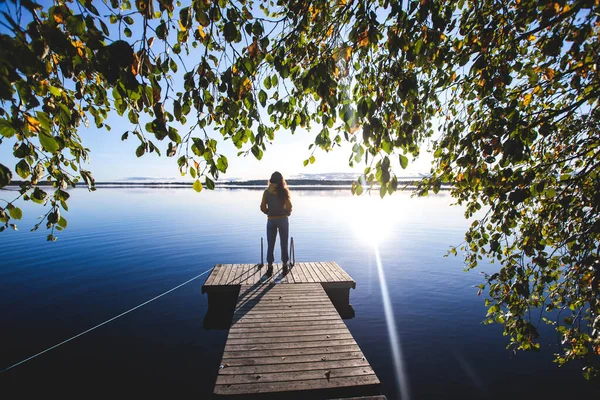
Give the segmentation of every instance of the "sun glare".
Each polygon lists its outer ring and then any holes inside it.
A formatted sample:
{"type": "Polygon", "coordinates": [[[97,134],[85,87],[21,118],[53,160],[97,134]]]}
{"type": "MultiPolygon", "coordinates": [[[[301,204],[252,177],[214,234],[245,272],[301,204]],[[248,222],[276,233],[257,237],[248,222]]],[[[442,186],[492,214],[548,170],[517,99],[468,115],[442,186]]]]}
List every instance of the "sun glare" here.
{"type": "Polygon", "coordinates": [[[398,221],[398,216],[392,211],[392,202],[378,198],[354,198],[353,201],[349,202],[344,210],[354,234],[361,242],[370,247],[377,245],[388,239],[392,232],[395,225],[398,221]]]}

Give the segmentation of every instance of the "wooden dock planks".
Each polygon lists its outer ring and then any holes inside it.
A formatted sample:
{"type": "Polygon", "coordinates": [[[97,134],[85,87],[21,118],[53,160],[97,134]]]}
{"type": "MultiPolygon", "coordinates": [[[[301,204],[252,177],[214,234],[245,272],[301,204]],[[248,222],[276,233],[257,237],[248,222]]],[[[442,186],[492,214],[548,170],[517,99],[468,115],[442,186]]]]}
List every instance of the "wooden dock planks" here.
{"type": "Polygon", "coordinates": [[[217,264],[202,287],[203,292],[227,290],[240,285],[253,285],[261,282],[261,276],[267,283],[276,281],[279,283],[321,283],[325,289],[342,288],[355,288],[356,284],[354,280],[335,262],[298,262],[294,265],[290,266],[288,274],[282,275],[282,264],[278,263],[274,264],[274,272],[272,276],[268,278],[264,276],[267,268],[266,265],[262,266],[250,264],[217,264]]]}
{"type": "MultiPolygon", "coordinates": [[[[308,266],[299,273],[294,275],[293,284],[276,284],[271,281],[250,285],[241,286],[214,391],[217,395],[257,394],[262,393],[336,388],[379,384],[379,380],[329,299],[320,283],[300,283],[304,278],[302,272],[314,272],[308,266]]],[[[329,269],[328,275],[336,273],[329,269]]]]}

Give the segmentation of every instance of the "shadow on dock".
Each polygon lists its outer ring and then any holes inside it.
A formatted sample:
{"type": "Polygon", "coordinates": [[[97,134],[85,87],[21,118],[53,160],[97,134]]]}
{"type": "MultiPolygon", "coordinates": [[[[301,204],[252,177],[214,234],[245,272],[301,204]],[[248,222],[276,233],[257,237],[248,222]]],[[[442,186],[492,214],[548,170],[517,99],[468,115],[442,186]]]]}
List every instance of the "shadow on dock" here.
{"type": "MultiPolygon", "coordinates": [[[[217,292],[208,292],[208,309],[203,322],[203,328],[208,329],[225,330],[231,327],[233,315],[235,310],[236,302],[243,299],[238,298],[240,289],[240,286],[230,285],[228,289],[217,292]]],[[[325,289],[325,291],[341,318],[345,320],[355,318],[355,312],[349,301],[350,293],[350,288],[333,288],[329,289],[325,289]]],[[[263,282],[252,285],[258,289],[265,290],[275,285],[273,283],[265,285],[263,282]]]]}

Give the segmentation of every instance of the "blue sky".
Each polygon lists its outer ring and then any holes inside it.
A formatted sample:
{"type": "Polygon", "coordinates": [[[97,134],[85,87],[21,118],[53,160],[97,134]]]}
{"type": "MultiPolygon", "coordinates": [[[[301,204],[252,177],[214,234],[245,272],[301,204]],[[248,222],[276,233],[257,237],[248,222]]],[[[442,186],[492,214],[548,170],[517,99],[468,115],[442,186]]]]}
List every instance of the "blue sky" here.
{"type": "MultiPolygon", "coordinates": [[[[348,167],[348,159],[351,153],[351,145],[346,143],[330,152],[318,150],[314,153],[316,159],[315,164],[303,165],[304,160],[310,157],[312,150],[308,149],[318,131],[318,126],[314,131],[298,130],[293,134],[289,131],[281,130],[277,132],[273,144],[268,146],[260,162],[252,154],[237,157],[238,149],[228,140],[223,140],[218,132],[212,136],[218,140],[218,152],[225,155],[229,161],[228,171],[219,179],[267,179],[273,171],[278,170],[286,177],[290,178],[301,174],[320,174],[343,173],[357,176],[366,168],[363,162],[352,168],[348,167]]],[[[181,177],[175,158],[165,157],[165,150],[160,158],[155,154],[146,154],[140,158],[136,157],[135,150],[140,142],[134,137],[121,142],[121,134],[130,128],[128,118],[114,115],[110,117],[111,132],[101,129],[81,127],[80,132],[85,146],[91,149],[89,168],[98,181],[121,180],[135,178],[165,179],[181,181],[192,180],[191,176],[181,177]]],[[[415,176],[429,171],[428,161],[432,159],[426,155],[415,163],[411,162],[406,171],[398,170],[397,173],[402,176],[415,176]]],[[[9,147],[7,141],[1,146],[0,155],[3,161],[13,156],[8,153],[9,147]]],[[[159,143],[163,149],[167,143],[159,143]]]]}

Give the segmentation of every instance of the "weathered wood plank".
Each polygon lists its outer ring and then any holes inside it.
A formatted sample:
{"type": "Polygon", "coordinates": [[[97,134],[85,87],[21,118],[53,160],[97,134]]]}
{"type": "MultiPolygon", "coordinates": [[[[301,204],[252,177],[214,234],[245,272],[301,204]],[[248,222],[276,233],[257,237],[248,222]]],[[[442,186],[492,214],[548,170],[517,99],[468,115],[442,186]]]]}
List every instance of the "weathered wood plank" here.
{"type": "Polygon", "coordinates": [[[319,262],[320,265],[328,270],[334,281],[345,281],[346,279],[340,273],[339,268],[337,268],[333,265],[331,263],[325,262],[319,262]]]}
{"type": "Polygon", "coordinates": [[[292,269],[294,270],[295,277],[297,277],[297,282],[295,283],[307,283],[308,281],[304,273],[302,266],[303,263],[296,263],[298,264],[294,265],[292,269]]]}
{"type": "Polygon", "coordinates": [[[222,273],[221,278],[217,284],[221,286],[223,286],[227,285],[228,279],[232,269],[233,264],[224,264],[223,266],[224,270],[223,275],[222,273]]]}
{"type": "Polygon", "coordinates": [[[387,397],[384,395],[375,395],[373,396],[364,396],[358,397],[344,398],[332,399],[335,400],[387,400],[387,397]]]}
{"type": "Polygon", "coordinates": [[[355,359],[339,360],[328,360],[312,362],[306,362],[282,364],[253,365],[245,366],[234,366],[227,362],[220,374],[225,375],[260,374],[282,372],[325,370],[337,368],[360,367],[365,367],[370,366],[367,360],[363,358],[353,358],[355,359]]]}
{"type": "Polygon", "coordinates": [[[258,322],[250,324],[236,324],[230,328],[230,334],[238,332],[238,331],[247,333],[256,332],[279,331],[279,332],[286,331],[300,332],[306,330],[310,330],[318,329],[321,327],[335,329],[342,329],[346,327],[342,320],[320,320],[318,321],[314,321],[309,324],[303,321],[291,321],[286,323],[282,322],[258,322]]]}
{"type": "Polygon", "coordinates": [[[227,264],[221,264],[220,266],[220,270],[218,275],[213,283],[216,286],[220,285],[221,281],[223,281],[223,277],[227,272],[227,264]]]}
{"type": "Polygon", "coordinates": [[[213,269],[209,275],[204,285],[204,286],[208,286],[214,284],[215,280],[217,277],[222,266],[221,264],[217,264],[213,269]]]}
{"type": "Polygon", "coordinates": [[[327,282],[334,282],[338,281],[338,280],[329,269],[329,267],[319,262],[314,262],[315,267],[319,269],[319,270],[323,275],[327,282]]]}
{"type": "Polygon", "coordinates": [[[292,276],[292,279],[293,283],[301,283],[301,279],[300,278],[294,269],[294,266],[290,264],[288,267],[289,271],[288,274],[292,276]]]}
{"type": "Polygon", "coordinates": [[[230,332],[228,339],[248,339],[268,337],[281,337],[294,338],[304,336],[330,336],[342,334],[346,335],[350,333],[348,330],[341,327],[337,329],[325,329],[301,331],[279,331],[271,330],[260,332],[250,332],[247,330],[230,332]]]}
{"type": "Polygon", "coordinates": [[[320,379],[327,379],[355,376],[374,375],[374,372],[371,367],[367,365],[368,366],[353,367],[330,369],[318,369],[306,371],[276,372],[257,374],[248,374],[230,375],[220,374],[217,378],[216,385],[232,384],[255,383],[258,381],[262,383],[267,382],[281,382],[302,381],[320,379]]]}
{"type": "Polygon", "coordinates": [[[277,318],[290,318],[303,317],[326,316],[340,316],[336,311],[327,311],[309,312],[294,311],[288,312],[280,311],[266,314],[257,312],[252,312],[245,314],[234,314],[234,321],[237,322],[237,320],[246,319],[261,319],[261,320],[277,318]]]}
{"type": "Polygon", "coordinates": [[[268,304],[282,304],[303,302],[304,303],[308,302],[323,301],[328,300],[328,297],[323,295],[316,295],[308,293],[303,293],[301,294],[289,295],[285,294],[277,295],[267,295],[260,298],[252,297],[246,299],[242,299],[243,304],[254,304],[259,303],[268,304]]]}
{"type": "Polygon", "coordinates": [[[293,349],[292,348],[264,350],[244,351],[225,351],[223,357],[224,358],[244,358],[251,357],[249,358],[266,357],[281,357],[301,355],[310,355],[317,354],[323,356],[334,353],[356,352],[361,351],[357,344],[352,345],[328,346],[293,349]]]}
{"type": "Polygon", "coordinates": [[[278,365],[301,363],[320,362],[331,360],[331,361],[340,360],[351,360],[355,359],[366,360],[361,351],[356,351],[354,352],[329,353],[325,355],[321,354],[297,355],[266,357],[244,358],[223,358],[223,362],[227,363],[231,367],[237,366],[260,365],[269,365],[273,364],[278,365]]]}
{"type": "Polygon", "coordinates": [[[339,334],[302,335],[293,337],[287,336],[273,336],[267,335],[251,338],[228,338],[227,343],[232,346],[241,345],[275,344],[283,343],[284,344],[288,344],[292,343],[302,346],[308,342],[321,341],[325,340],[328,341],[349,340],[353,340],[351,334],[347,333],[341,333],[339,334]]]}
{"type": "MultiPolygon", "coordinates": [[[[277,318],[277,322],[309,322],[317,320],[321,321],[328,320],[332,320],[337,321],[341,320],[340,316],[336,312],[336,314],[325,315],[315,316],[290,316],[277,318]]],[[[238,317],[233,319],[233,324],[237,326],[248,323],[251,324],[255,324],[258,322],[265,322],[264,319],[259,319],[252,317],[238,317]]]]}
{"type": "Polygon", "coordinates": [[[246,304],[235,310],[236,313],[241,312],[245,312],[250,310],[271,311],[275,311],[280,310],[285,311],[289,311],[292,309],[300,311],[309,311],[323,309],[331,309],[329,305],[323,301],[315,301],[311,302],[307,302],[303,303],[296,302],[292,302],[277,304],[275,303],[267,305],[260,303],[253,303],[246,304]]]}
{"type": "Polygon", "coordinates": [[[374,375],[345,377],[341,378],[308,380],[292,382],[263,382],[241,385],[215,385],[215,394],[227,395],[242,394],[251,394],[288,391],[295,391],[315,389],[323,389],[345,387],[371,385],[376,385],[380,383],[377,377],[374,375]]]}
{"type": "Polygon", "coordinates": [[[225,351],[243,351],[267,350],[290,349],[300,348],[321,347],[351,345],[355,344],[354,339],[342,339],[340,340],[322,340],[307,342],[294,342],[266,344],[233,345],[226,343],[225,347],[225,351]]]}
{"type": "Polygon", "coordinates": [[[324,275],[319,266],[316,265],[316,263],[312,262],[310,264],[312,267],[312,271],[315,272],[315,273],[318,278],[319,282],[329,282],[329,281],[324,275]]]}
{"type": "Polygon", "coordinates": [[[304,271],[310,278],[309,282],[313,283],[320,282],[319,278],[313,270],[313,268],[310,263],[306,262],[303,267],[304,267],[304,271]]]}
{"type": "Polygon", "coordinates": [[[347,281],[349,281],[353,282],[353,280],[348,273],[335,262],[327,262],[336,268],[341,274],[343,278],[347,281]]]}

